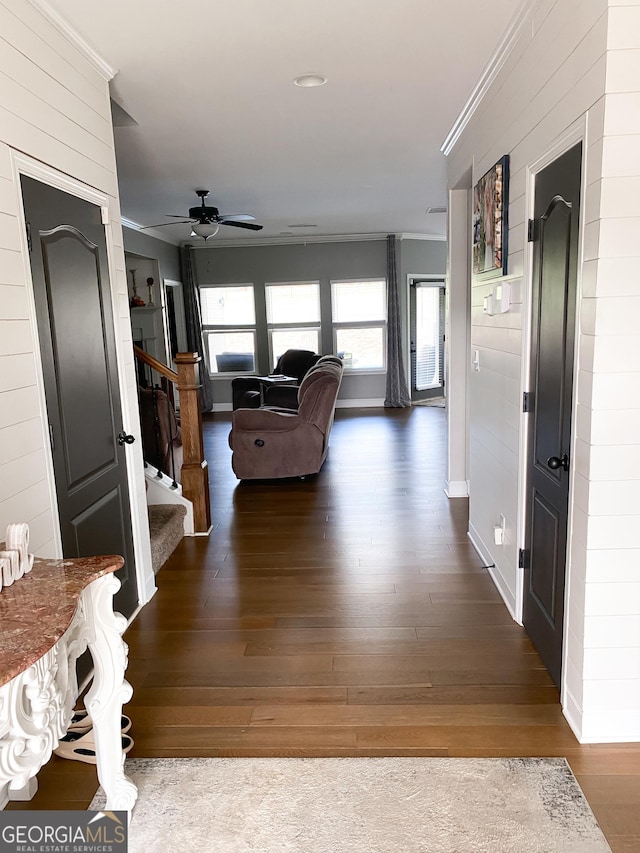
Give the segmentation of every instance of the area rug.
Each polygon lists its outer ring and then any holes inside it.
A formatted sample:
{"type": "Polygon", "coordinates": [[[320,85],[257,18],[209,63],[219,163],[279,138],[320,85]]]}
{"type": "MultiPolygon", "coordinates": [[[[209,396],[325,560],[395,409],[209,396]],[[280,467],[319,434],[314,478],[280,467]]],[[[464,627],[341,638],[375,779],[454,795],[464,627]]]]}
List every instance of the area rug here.
{"type": "MultiPolygon", "coordinates": [[[[166,853],[170,851],[215,851],[219,853],[434,853],[561,853],[610,853],[610,849],[565,759],[400,758],[129,759],[125,770],[138,786],[139,797],[130,822],[129,853],[166,853]]],[[[105,798],[99,790],[89,809],[102,809],[105,798]]]]}

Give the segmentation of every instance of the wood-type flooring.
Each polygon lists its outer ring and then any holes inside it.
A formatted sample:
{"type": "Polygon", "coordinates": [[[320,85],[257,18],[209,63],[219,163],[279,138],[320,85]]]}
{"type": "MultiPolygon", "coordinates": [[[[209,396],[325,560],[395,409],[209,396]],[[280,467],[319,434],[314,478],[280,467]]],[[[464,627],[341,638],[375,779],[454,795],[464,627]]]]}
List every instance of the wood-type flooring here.
{"type": "MultiPolygon", "coordinates": [[[[440,408],[418,407],[408,410],[338,410],[331,438],[331,450],[321,474],[306,480],[238,483],[230,469],[229,414],[205,417],[206,454],[209,461],[214,529],[210,538],[186,538],[157,576],[158,592],[128,629],[129,679],[135,691],[126,711],[133,719],[134,756],[563,756],[568,759],[614,852],[640,850],[640,745],[580,745],[562,715],[558,692],[524,630],[513,621],[467,537],[467,500],[445,498],[446,412],[440,408]]],[[[55,758],[40,772],[40,789],[33,801],[9,808],[86,808],[96,788],[95,767],[55,758]]]]}

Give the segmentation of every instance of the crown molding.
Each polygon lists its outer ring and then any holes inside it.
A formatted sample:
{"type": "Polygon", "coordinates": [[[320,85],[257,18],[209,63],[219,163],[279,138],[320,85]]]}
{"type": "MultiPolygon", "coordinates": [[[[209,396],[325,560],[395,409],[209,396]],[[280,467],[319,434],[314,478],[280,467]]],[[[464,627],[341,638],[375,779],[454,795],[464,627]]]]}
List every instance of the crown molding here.
{"type": "Polygon", "coordinates": [[[144,228],[138,223],[121,216],[120,219],[122,227],[137,231],[146,235],[178,247],[182,244],[180,243],[189,241],[176,241],[164,233],[152,228],[144,228]]]}
{"type": "Polygon", "coordinates": [[[498,45],[490,58],[473,90],[444,141],[440,149],[446,156],[450,154],[460,136],[479,107],[487,92],[507,60],[530,18],[534,8],[539,0],[521,0],[498,45]]]}
{"type": "Polygon", "coordinates": [[[84,38],[69,21],[65,18],[45,0],[27,0],[35,8],[64,36],[78,49],[108,83],[118,71],[106,61],[84,38]]]}
{"type": "MultiPolygon", "coordinates": [[[[325,235],[270,237],[243,239],[203,240],[188,239],[183,241],[183,245],[188,244],[194,249],[231,248],[248,248],[256,246],[260,247],[278,245],[301,245],[331,243],[382,241],[386,240],[389,232],[381,233],[374,233],[325,235]]],[[[396,233],[397,239],[407,239],[445,241],[446,237],[440,234],[396,233]]]]}
{"type": "Polygon", "coordinates": [[[401,233],[396,235],[401,240],[405,239],[415,240],[438,241],[446,242],[446,234],[407,233],[401,233]]]}

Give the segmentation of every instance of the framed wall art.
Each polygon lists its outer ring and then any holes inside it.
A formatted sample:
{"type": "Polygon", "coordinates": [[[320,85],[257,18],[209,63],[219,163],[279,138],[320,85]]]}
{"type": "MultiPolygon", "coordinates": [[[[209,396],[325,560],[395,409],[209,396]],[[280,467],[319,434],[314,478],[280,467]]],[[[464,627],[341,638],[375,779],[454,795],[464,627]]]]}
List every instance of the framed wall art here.
{"type": "Polygon", "coordinates": [[[473,273],[479,277],[488,278],[507,274],[508,199],[509,155],[504,155],[475,185],[473,193],[473,273]]]}

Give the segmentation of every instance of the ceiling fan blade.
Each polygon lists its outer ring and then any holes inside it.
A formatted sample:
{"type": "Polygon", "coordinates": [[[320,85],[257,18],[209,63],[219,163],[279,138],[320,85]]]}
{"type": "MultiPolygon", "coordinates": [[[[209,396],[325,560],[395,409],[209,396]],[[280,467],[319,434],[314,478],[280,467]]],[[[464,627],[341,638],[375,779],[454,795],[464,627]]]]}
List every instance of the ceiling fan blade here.
{"type": "Polygon", "coordinates": [[[176,218],[184,220],[185,219],[185,215],[184,214],[180,215],[166,214],[165,216],[172,218],[176,218]]]}
{"type": "Polygon", "coordinates": [[[161,227],[169,225],[184,224],[192,222],[194,220],[186,219],[182,219],[182,221],[180,222],[171,223],[167,222],[141,227],[141,230],[145,230],[145,229],[161,227]]]}
{"type": "Polygon", "coordinates": [[[224,225],[241,228],[258,231],[263,229],[263,225],[255,224],[250,222],[230,221],[222,221],[221,224],[224,225]]]}
{"type": "Polygon", "coordinates": [[[234,220],[232,221],[254,221],[256,217],[248,214],[219,214],[220,221],[234,220]]]}

